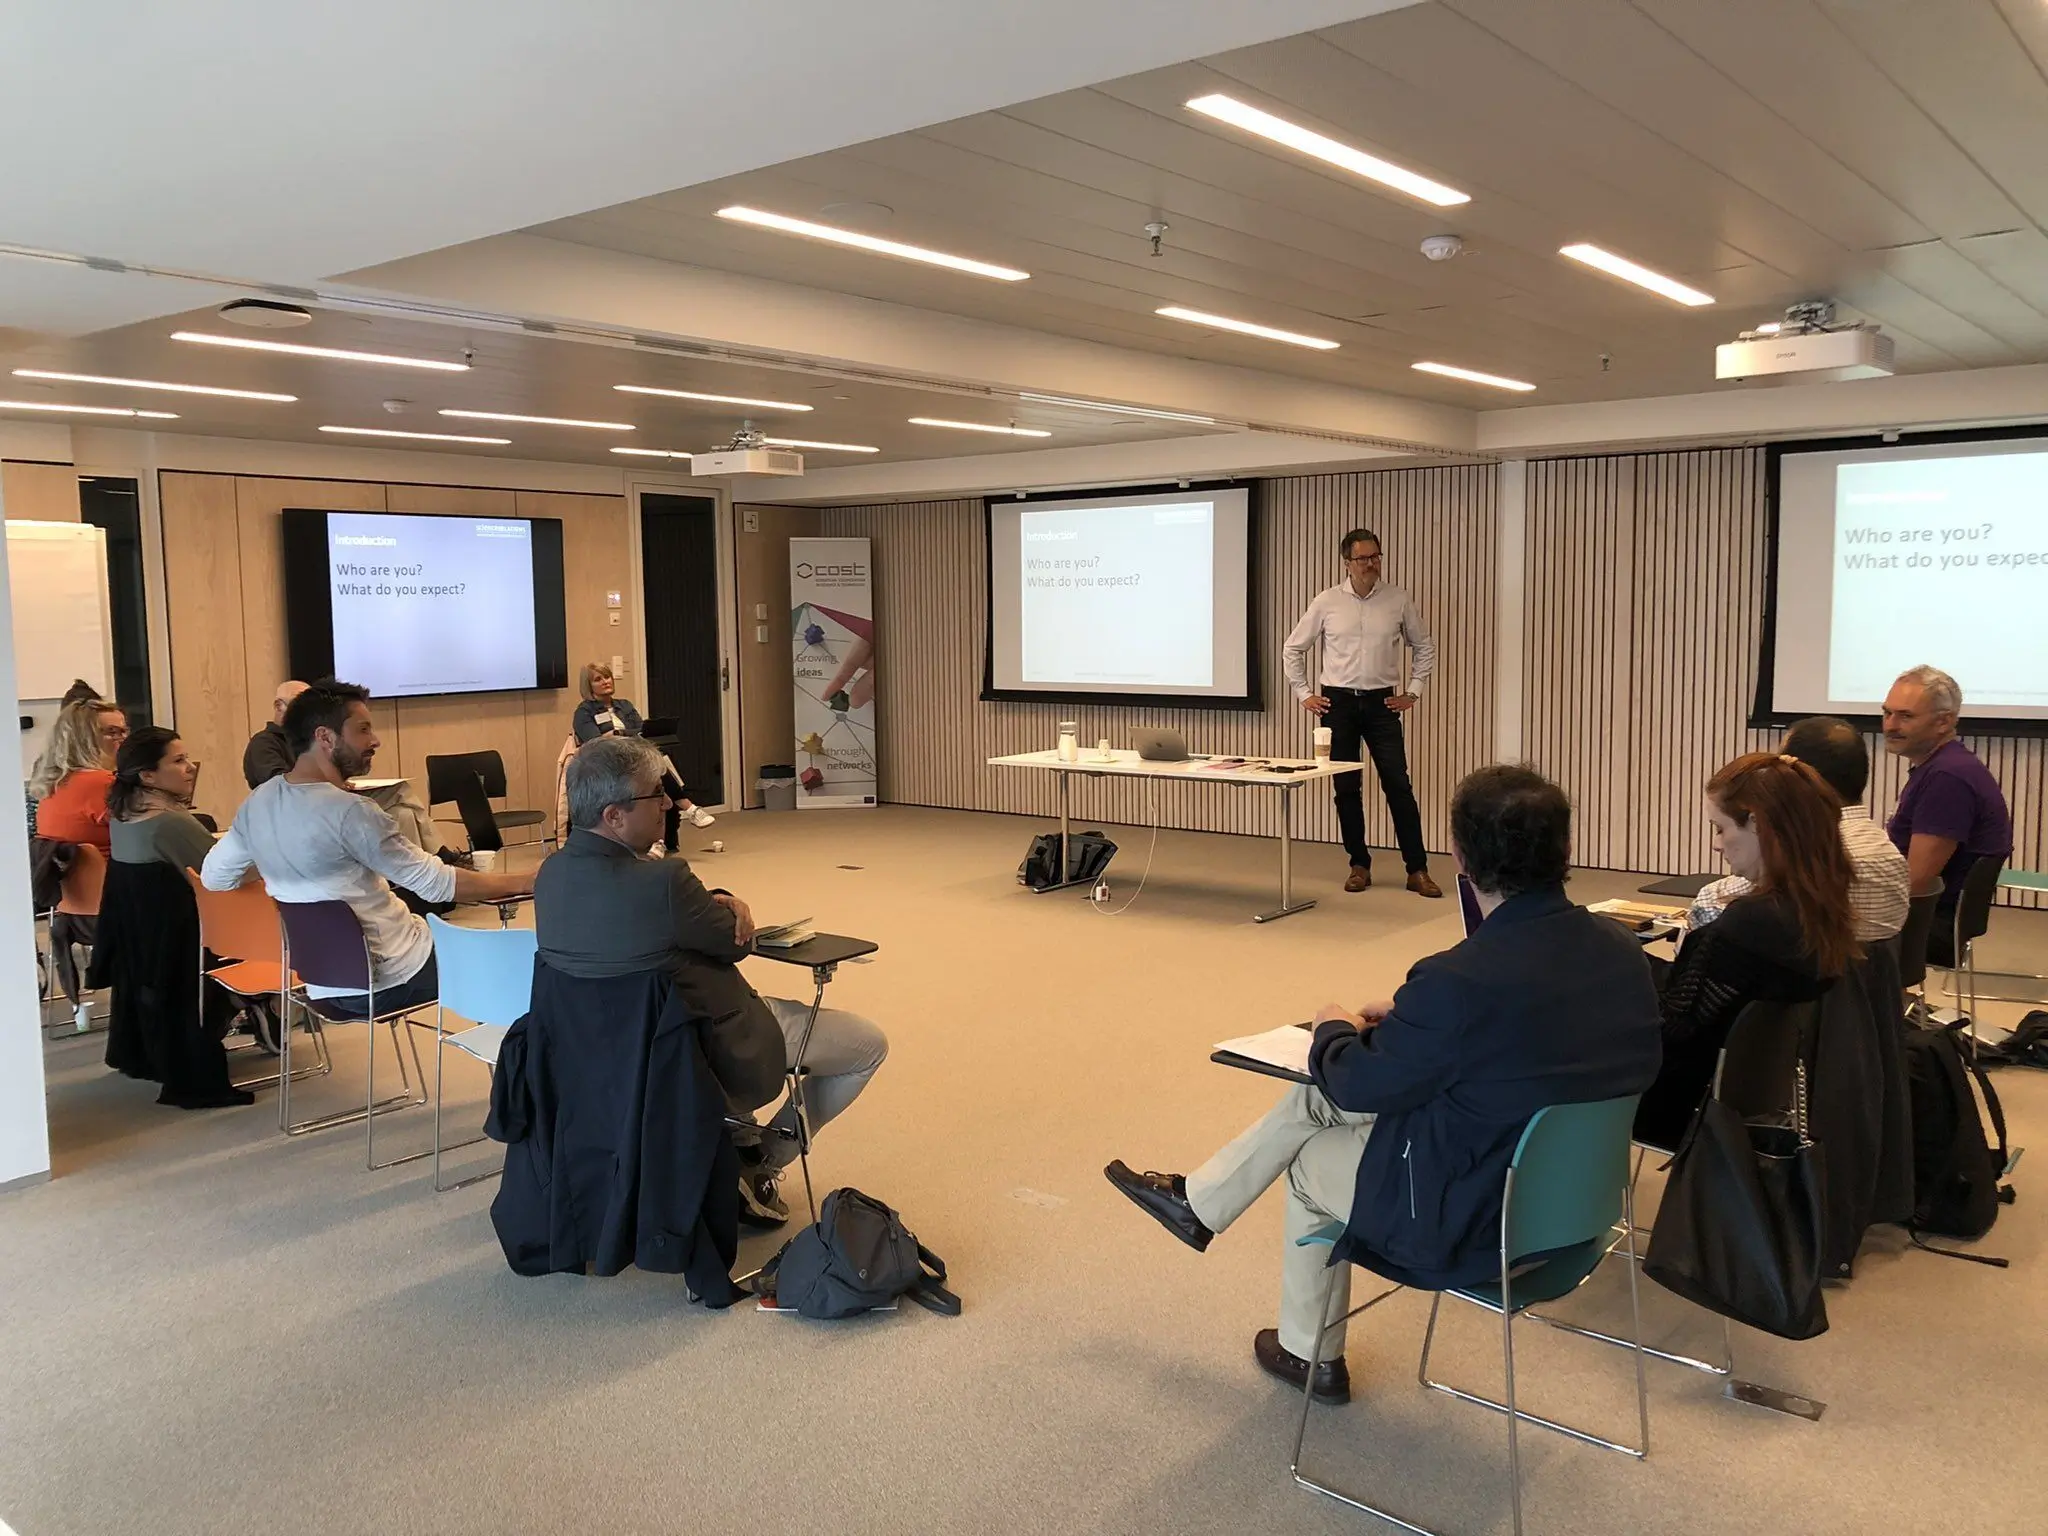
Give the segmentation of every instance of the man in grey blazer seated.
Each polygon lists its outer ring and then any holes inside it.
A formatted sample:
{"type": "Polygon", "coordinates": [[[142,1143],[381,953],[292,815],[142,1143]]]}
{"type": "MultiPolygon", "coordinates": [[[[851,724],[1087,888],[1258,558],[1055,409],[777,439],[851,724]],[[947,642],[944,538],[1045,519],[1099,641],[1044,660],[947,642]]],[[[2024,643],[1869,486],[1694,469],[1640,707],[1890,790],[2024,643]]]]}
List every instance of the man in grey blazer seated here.
{"type": "MultiPolygon", "coordinates": [[[[751,951],[755,922],[744,900],[725,891],[707,889],[682,857],[649,858],[644,851],[659,841],[669,797],[663,786],[664,758],[640,738],[606,735],[585,743],[567,765],[566,794],[572,831],[560,851],[542,863],[533,887],[540,958],[564,975],[600,978],[665,968],[695,1013],[706,1021],[702,1040],[709,1064],[737,1114],[753,1112],[783,1094],[787,1064],[802,1034],[809,1004],[757,995],[736,966],[751,951]]],[[[805,1105],[813,1132],[852,1104],[887,1055],[887,1039],[873,1022],[844,1010],[821,1008],[805,1056],[805,1105]]],[[[741,1133],[743,1219],[758,1226],[779,1226],[789,1215],[775,1188],[781,1171],[796,1156],[794,1107],[786,1102],[764,1134],[741,1133]]]]}

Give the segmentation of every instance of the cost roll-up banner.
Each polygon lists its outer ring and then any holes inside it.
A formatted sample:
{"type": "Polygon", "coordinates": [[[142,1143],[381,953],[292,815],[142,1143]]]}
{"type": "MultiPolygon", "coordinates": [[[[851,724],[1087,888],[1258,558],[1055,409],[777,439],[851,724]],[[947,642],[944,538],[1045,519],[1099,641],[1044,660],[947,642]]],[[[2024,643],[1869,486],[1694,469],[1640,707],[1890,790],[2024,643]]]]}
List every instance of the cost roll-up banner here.
{"type": "Polygon", "coordinates": [[[791,623],[799,809],[876,805],[877,792],[872,566],[867,538],[796,538],[791,540],[791,623]]]}

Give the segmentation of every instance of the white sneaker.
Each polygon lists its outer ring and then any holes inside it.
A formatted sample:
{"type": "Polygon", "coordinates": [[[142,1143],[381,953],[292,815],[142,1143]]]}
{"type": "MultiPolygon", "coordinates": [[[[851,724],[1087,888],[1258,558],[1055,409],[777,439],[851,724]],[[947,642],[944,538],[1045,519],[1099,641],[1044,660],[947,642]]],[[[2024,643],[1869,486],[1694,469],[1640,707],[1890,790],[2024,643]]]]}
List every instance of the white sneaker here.
{"type": "Polygon", "coordinates": [[[688,812],[684,813],[691,824],[699,828],[709,827],[715,823],[717,818],[711,813],[697,806],[693,805],[688,812]]]}

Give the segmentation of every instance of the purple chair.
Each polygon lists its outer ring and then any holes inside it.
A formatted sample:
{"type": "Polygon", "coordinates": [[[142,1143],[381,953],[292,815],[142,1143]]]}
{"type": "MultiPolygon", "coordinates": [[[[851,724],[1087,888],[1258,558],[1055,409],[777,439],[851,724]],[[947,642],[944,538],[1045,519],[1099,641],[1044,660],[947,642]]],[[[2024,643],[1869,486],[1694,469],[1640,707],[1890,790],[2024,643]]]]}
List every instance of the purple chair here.
{"type": "Polygon", "coordinates": [[[277,901],[287,945],[287,965],[303,984],[366,994],[366,1020],[343,1019],[323,1008],[324,999],[307,997],[307,1007],[331,1023],[368,1022],[365,1109],[341,1112],[299,1125],[304,1131],[362,1119],[366,1126],[368,1168],[376,1170],[432,1156],[432,1148],[379,1163],[374,1154],[374,1126],[378,1114],[408,1106],[424,1106],[428,1101],[423,1068],[409,1027],[401,1047],[399,1023],[415,1024],[414,1015],[432,1004],[382,1012],[378,1010],[368,945],[354,910],[344,901],[295,902],[277,901]],[[378,1101],[374,1085],[376,1024],[388,1027],[401,1070],[401,1093],[378,1101]],[[416,1091],[406,1073],[406,1047],[410,1047],[416,1091]]]}

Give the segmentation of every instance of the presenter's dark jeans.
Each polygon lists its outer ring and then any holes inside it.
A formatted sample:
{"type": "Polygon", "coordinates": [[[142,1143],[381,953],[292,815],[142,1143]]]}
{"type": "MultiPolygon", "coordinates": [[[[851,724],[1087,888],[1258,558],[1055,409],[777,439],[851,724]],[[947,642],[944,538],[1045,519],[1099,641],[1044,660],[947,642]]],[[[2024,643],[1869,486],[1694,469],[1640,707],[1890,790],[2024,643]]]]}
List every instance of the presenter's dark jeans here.
{"type": "MultiPolygon", "coordinates": [[[[1387,802],[1406,869],[1411,873],[1428,867],[1419,811],[1407,768],[1401,714],[1385,707],[1393,689],[1351,690],[1325,686],[1321,690],[1331,701],[1324,722],[1332,731],[1332,760],[1358,763],[1368,751],[1387,802]]],[[[1344,848],[1352,865],[1369,868],[1371,860],[1365,837],[1361,774],[1344,774],[1331,781],[1344,848]]]]}

